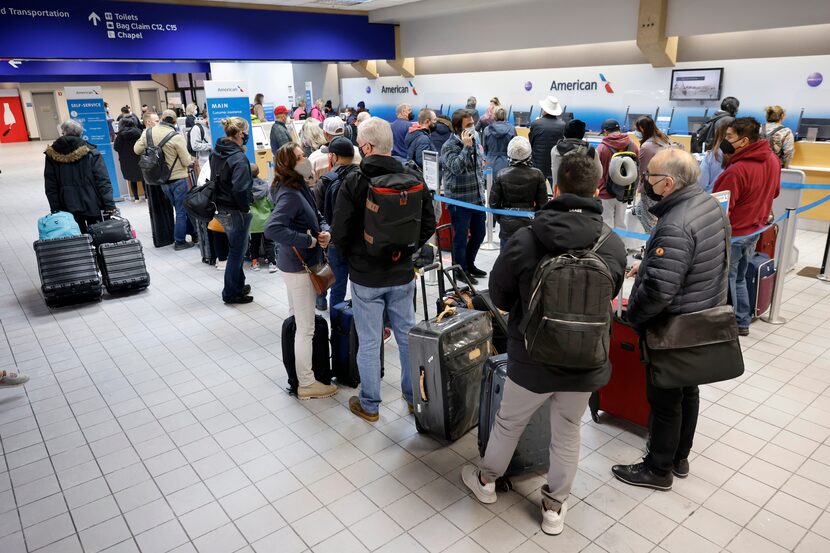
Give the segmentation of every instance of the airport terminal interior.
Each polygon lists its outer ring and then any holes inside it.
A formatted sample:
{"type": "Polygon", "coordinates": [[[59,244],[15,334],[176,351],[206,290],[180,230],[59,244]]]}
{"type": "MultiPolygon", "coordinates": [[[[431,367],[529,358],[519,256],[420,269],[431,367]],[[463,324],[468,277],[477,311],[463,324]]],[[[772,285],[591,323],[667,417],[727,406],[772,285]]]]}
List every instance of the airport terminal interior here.
{"type": "MultiPolygon", "coordinates": [[[[830,4],[824,0],[700,2],[673,0],[310,0],[75,2],[68,6],[47,0],[10,0],[0,7],[0,436],[0,553],[709,553],[830,553],[830,82],[830,4]],[[215,251],[205,254],[207,222],[194,217],[184,242],[173,239],[174,208],[146,168],[134,193],[121,149],[112,147],[129,113],[144,127],[157,113],[184,147],[196,120],[212,149],[227,130],[226,118],[240,117],[250,138],[238,159],[257,166],[264,184],[276,183],[275,130],[288,116],[286,136],[313,150],[348,141],[370,161],[378,149],[359,129],[387,128],[359,112],[394,123],[405,113],[405,133],[424,131],[431,144],[420,163],[403,147],[406,167],[432,190],[437,223],[446,224],[455,181],[422,109],[447,122],[463,107],[462,117],[494,126],[448,138],[480,150],[485,172],[467,174],[484,194],[479,204],[457,203],[454,213],[483,213],[496,176],[517,166],[541,168],[553,199],[551,168],[537,163],[540,121],[584,122],[584,146],[603,162],[603,182],[618,161],[602,158],[600,144],[615,132],[640,145],[646,119],[677,157],[694,164],[742,154],[743,118],[755,118],[767,134],[756,139],[774,161],[772,215],[758,225],[758,252],[750,248],[752,321],[747,330],[729,311],[729,325],[744,372],[699,386],[699,413],[685,473],[675,458],[667,476],[649,468],[658,424],[645,392],[654,367],[638,355],[641,345],[616,298],[610,319],[610,383],[603,381],[580,416],[558,422],[579,430],[578,460],[566,467],[555,423],[531,421],[512,460],[541,445],[543,461],[514,470],[496,483],[497,502],[485,502],[477,470],[489,440],[504,439],[504,421],[490,402],[515,386],[512,353],[531,347],[512,324],[506,377],[494,385],[495,344],[490,337],[473,349],[461,323],[443,335],[437,309],[444,286],[432,263],[415,280],[415,327],[407,334],[413,406],[404,397],[398,333],[388,337],[380,351],[384,369],[376,421],[357,414],[349,399],[362,392],[335,374],[333,395],[303,400],[289,392],[284,334],[297,282],[262,253],[256,271],[249,256],[242,261],[249,294],[222,298],[228,279],[215,251]],[[44,216],[68,210],[66,172],[57,176],[47,148],[64,134],[99,154],[95,179],[109,182],[117,212],[141,247],[148,280],[127,291],[105,288],[108,242],[94,255],[89,234],[69,233],[51,250],[44,216]],[[71,281],[79,258],[56,269],[67,282],[50,288],[47,272],[81,240],[98,287],[71,281]],[[486,142],[498,125],[509,130],[499,167],[486,142]],[[564,501],[547,488],[557,472],[576,471],[564,501]],[[462,349],[476,371],[465,381],[447,367],[462,349]],[[641,463],[653,479],[628,481],[611,467],[641,463]],[[469,413],[467,424],[451,437],[434,422],[469,413]],[[729,97],[740,102],[722,130],[711,120],[730,108],[729,97]],[[315,144],[307,127],[318,115],[325,135],[315,144]],[[413,345],[434,337],[437,361],[413,345]],[[52,207],[44,191],[57,178],[62,189],[52,207]],[[619,344],[622,326],[635,338],[619,344]],[[775,142],[781,130],[793,141],[775,142]]],[[[632,186],[640,189],[615,227],[626,253],[625,270],[671,255],[668,241],[654,245],[635,208],[646,197],[674,198],[654,161],[638,167],[632,186]]],[[[334,304],[314,311],[325,324],[325,366],[339,362],[337,348],[366,381],[357,347],[358,319],[340,340],[334,304]]],[[[476,262],[480,298],[500,255],[520,241],[500,244],[498,214],[490,212],[476,262]]],[[[712,193],[734,226],[744,197],[713,184],[688,184],[712,193]]],[[[448,327],[475,311],[495,338],[499,316],[486,304],[457,307],[448,327]]],[[[431,238],[443,267],[455,260],[441,236],[431,238]]],[[[553,391],[552,405],[576,395],[571,388],[553,391]]],[[[751,197],[762,195],[766,184],[750,179],[751,197]]],[[[636,279],[624,278],[621,297],[629,298],[636,279]]],[[[206,182],[190,169],[186,187],[206,182]]],[[[741,157],[723,163],[728,178],[741,157]]],[[[702,243],[687,246],[692,259],[702,243]]]]}

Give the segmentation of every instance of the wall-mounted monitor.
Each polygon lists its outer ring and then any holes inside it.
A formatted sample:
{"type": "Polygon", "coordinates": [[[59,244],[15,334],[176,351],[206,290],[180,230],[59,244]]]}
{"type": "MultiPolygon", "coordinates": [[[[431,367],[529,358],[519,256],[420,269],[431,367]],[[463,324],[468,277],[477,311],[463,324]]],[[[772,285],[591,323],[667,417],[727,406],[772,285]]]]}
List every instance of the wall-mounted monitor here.
{"type": "Polygon", "coordinates": [[[649,113],[630,113],[629,111],[626,130],[629,131],[634,131],[636,128],[636,121],[643,117],[649,117],[653,119],[653,114],[649,113]]]}
{"type": "Polygon", "coordinates": [[[672,71],[670,95],[670,100],[675,101],[689,100],[708,101],[720,100],[723,74],[723,68],[711,68],[709,69],[677,69],[672,71]]]}

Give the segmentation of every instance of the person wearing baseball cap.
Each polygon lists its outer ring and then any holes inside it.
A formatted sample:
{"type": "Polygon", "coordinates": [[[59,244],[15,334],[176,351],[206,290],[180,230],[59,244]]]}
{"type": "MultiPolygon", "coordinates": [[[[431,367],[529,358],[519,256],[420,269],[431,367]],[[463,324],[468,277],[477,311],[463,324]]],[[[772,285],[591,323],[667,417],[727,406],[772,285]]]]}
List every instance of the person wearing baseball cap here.
{"type": "Polygon", "coordinates": [[[603,137],[602,142],[596,148],[602,167],[602,174],[598,188],[603,207],[603,220],[609,227],[626,229],[625,216],[626,204],[619,201],[607,189],[609,166],[614,153],[630,151],[635,154],[639,153],[638,147],[627,134],[620,131],[620,123],[614,119],[606,119],[602,124],[601,128],[603,137]]]}
{"type": "MultiPolygon", "coordinates": [[[[327,145],[331,143],[336,137],[343,137],[345,130],[345,122],[338,117],[325,118],[322,124],[323,133],[327,144],[311,154],[308,158],[314,170],[314,184],[318,181],[321,176],[333,168],[329,163],[327,145]]],[[[353,163],[359,164],[361,160],[361,155],[353,145],[353,163]]]]}
{"type": "Polygon", "coordinates": [[[602,173],[602,167],[600,163],[599,157],[594,147],[584,140],[584,136],[586,131],[586,123],[578,119],[573,119],[566,124],[564,135],[564,139],[558,142],[551,152],[551,166],[552,178],[551,187],[555,186],[558,172],[558,168],[563,156],[572,153],[576,153],[586,155],[594,161],[597,168],[598,175],[602,173]]]}
{"type": "Polygon", "coordinates": [[[564,138],[565,121],[560,117],[563,111],[562,107],[557,98],[551,95],[539,102],[543,114],[531,124],[529,139],[532,149],[533,166],[540,169],[548,180],[552,181],[551,166],[551,150],[558,142],[564,138]]]}
{"type": "Polygon", "coordinates": [[[279,105],[274,110],[274,116],[275,120],[270,132],[270,143],[273,155],[276,156],[276,151],[283,145],[291,141],[291,137],[288,129],[286,125],[289,113],[289,110],[283,105],[279,105]]]}

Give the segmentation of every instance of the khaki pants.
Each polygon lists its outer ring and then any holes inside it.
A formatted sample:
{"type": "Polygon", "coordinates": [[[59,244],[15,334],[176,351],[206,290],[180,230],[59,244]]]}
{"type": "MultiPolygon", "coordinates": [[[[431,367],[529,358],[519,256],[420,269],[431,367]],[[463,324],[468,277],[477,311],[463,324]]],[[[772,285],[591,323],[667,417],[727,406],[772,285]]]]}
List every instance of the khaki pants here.
{"type": "Polygon", "coordinates": [[[558,392],[537,394],[520,386],[508,378],[505,383],[503,396],[489,440],[485,455],[480,464],[481,472],[487,481],[492,482],[503,475],[509,464],[521,436],[532,415],[552,396],[550,419],[551,428],[550,461],[547,486],[541,489],[545,497],[559,504],[563,503],[569,495],[577,471],[580,449],[580,433],[581,417],[587,408],[590,392],[558,392]]]}
{"type": "Polygon", "coordinates": [[[293,273],[281,272],[282,277],[287,289],[290,312],[295,318],[296,328],[294,345],[295,363],[297,375],[300,387],[311,386],[315,381],[312,365],[313,349],[313,341],[315,326],[315,308],[316,294],[308,274],[304,272],[293,273]]]}

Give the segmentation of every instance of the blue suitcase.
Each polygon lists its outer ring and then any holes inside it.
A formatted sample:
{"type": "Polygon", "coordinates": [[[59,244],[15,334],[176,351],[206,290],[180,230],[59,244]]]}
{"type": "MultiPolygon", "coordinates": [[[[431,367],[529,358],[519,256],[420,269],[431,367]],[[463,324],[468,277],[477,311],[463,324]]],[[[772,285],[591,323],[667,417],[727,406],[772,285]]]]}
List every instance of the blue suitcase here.
{"type": "Polygon", "coordinates": [[[776,276],[775,262],[766,253],[755,253],[748,262],[747,267],[746,279],[749,298],[750,312],[753,318],[759,317],[767,311],[771,305],[773,292],[776,276]]]}
{"type": "MultiPolygon", "coordinates": [[[[359,342],[354,320],[351,299],[334,306],[331,311],[331,349],[332,353],[331,362],[333,374],[339,384],[355,388],[360,384],[360,376],[357,364],[357,354],[359,342]]],[[[381,365],[381,378],[384,374],[384,345],[381,341],[380,359],[381,365]]]]}

